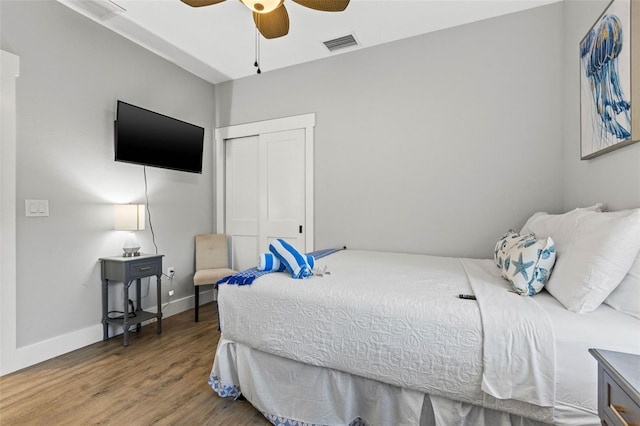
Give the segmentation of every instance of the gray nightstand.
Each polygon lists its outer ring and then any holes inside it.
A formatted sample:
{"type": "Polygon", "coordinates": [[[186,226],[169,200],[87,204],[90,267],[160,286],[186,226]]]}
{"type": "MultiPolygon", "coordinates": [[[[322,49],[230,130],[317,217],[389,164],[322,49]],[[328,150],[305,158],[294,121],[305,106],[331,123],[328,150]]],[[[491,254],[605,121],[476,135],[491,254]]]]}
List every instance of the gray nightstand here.
{"type": "Polygon", "coordinates": [[[136,325],[139,331],[142,322],[157,318],[157,333],[160,334],[162,329],[161,295],[162,255],[142,255],[134,257],[125,257],[119,256],[100,258],[101,266],[102,292],[102,308],[103,340],[108,340],[108,324],[115,324],[123,327],[124,346],[129,346],[129,326],[136,325]],[[108,286],[109,282],[122,282],[124,286],[124,302],[122,318],[108,318],[108,286]],[[143,311],[141,305],[141,278],[157,276],[157,313],[143,311]],[[135,316],[129,317],[129,287],[134,280],[136,284],[136,306],[133,313],[135,316]]]}
{"type": "Polygon", "coordinates": [[[598,413],[603,425],[614,426],[636,425],[640,424],[640,355],[630,354],[597,349],[589,349],[589,351],[598,362],[598,413]]]}

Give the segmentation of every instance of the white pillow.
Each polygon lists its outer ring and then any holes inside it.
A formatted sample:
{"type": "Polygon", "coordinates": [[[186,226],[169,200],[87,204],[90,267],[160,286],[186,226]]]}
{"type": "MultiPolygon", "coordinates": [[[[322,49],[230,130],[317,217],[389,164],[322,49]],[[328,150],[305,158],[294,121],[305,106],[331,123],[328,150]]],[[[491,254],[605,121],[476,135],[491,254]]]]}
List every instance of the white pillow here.
{"type": "Polygon", "coordinates": [[[522,235],[534,233],[531,229],[531,225],[534,221],[539,224],[536,226],[547,226],[552,228],[543,228],[542,232],[551,232],[555,233],[562,232],[563,229],[567,230],[567,228],[573,226],[577,218],[576,213],[588,211],[595,212],[602,212],[606,205],[603,203],[598,203],[594,205],[582,208],[576,208],[564,214],[549,214],[545,212],[538,212],[533,214],[527,221],[519,233],[522,235]],[[543,216],[545,218],[541,224],[540,220],[543,216]]]}
{"type": "Polygon", "coordinates": [[[592,311],[598,307],[620,283],[629,270],[640,250],[640,209],[623,212],[617,212],[613,214],[582,210],[574,210],[562,215],[536,214],[530,218],[525,226],[529,232],[533,232],[538,238],[553,237],[557,255],[554,273],[545,288],[568,309],[575,312],[583,313],[592,311]]]}
{"type": "Polygon", "coordinates": [[[556,257],[555,247],[551,236],[545,239],[537,240],[531,235],[527,235],[518,237],[519,243],[511,246],[507,252],[502,265],[502,276],[510,282],[513,289],[517,294],[524,296],[531,296],[540,292],[546,283],[551,273],[556,257]]]}
{"type": "Polygon", "coordinates": [[[566,245],[573,237],[577,232],[578,219],[587,211],[573,210],[563,214],[550,214],[543,212],[536,213],[530,217],[521,230],[519,234],[533,234],[539,238],[545,238],[552,235],[556,246],[558,251],[562,245],[566,245]]]}
{"type": "Polygon", "coordinates": [[[640,253],[631,268],[625,277],[619,285],[607,298],[604,303],[619,311],[640,319],[640,253]]]}
{"type": "Polygon", "coordinates": [[[573,210],[577,210],[600,212],[605,211],[607,207],[606,204],[602,203],[598,203],[596,204],[591,206],[585,207],[579,207],[573,210]]]}

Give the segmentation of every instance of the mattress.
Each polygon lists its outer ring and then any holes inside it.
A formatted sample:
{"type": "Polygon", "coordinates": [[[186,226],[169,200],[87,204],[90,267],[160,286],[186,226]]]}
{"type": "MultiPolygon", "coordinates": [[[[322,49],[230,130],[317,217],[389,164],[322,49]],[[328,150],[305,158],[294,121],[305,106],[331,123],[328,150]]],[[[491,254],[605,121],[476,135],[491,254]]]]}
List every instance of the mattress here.
{"type": "Polygon", "coordinates": [[[543,309],[533,299],[510,294],[491,260],[468,259],[346,250],[322,259],[331,275],[304,280],[293,280],[284,273],[269,274],[259,278],[250,286],[220,286],[218,301],[223,338],[262,352],[309,365],[332,369],[401,388],[520,415],[542,421],[552,421],[555,396],[555,367],[554,362],[552,325],[543,309]],[[501,335],[485,336],[482,322],[496,327],[503,322],[513,336],[505,351],[519,355],[494,357],[492,352],[504,345],[501,335]],[[461,294],[477,293],[480,303],[456,297],[461,294]],[[527,373],[515,378],[502,372],[519,370],[527,373]],[[503,382],[508,385],[509,397],[505,398],[503,382]],[[505,318],[506,312],[511,312],[515,318],[505,318]],[[530,390],[544,389],[541,395],[530,390]],[[483,296],[486,308],[481,309],[483,296]]]}

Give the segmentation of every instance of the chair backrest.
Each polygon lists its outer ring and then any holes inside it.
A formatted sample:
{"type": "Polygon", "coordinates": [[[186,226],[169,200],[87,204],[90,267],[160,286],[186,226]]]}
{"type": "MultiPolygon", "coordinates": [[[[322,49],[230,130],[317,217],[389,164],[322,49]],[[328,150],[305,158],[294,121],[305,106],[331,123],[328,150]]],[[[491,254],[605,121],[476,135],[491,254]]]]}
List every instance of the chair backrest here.
{"type": "Polygon", "coordinates": [[[201,234],[195,236],[195,267],[196,271],[205,269],[228,268],[227,236],[223,234],[201,234]]]}

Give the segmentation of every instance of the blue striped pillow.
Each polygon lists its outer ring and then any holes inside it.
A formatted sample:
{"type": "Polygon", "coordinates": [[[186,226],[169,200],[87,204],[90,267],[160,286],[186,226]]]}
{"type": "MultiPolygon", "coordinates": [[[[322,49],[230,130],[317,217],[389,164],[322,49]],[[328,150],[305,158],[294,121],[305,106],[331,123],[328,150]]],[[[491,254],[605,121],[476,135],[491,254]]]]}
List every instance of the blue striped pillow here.
{"type": "MultiPolygon", "coordinates": [[[[260,271],[279,272],[285,271],[286,267],[280,261],[278,257],[271,253],[263,253],[259,256],[257,269],[260,271]]],[[[312,270],[315,265],[315,259],[312,255],[308,254],[306,255],[307,263],[312,270]]]]}
{"type": "Polygon", "coordinates": [[[269,251],[275,255],[291,274],[293,278],[299,279],[311,277],[312,273],[311,268],[308,263],[306,255],[300,253],[292,246],[282,239],[276,239],[269,246],[269,251]]]}
{"type": "Polygon", "coordinates": [[[264,253],[260,254],[257,268],[261,271],[280,272],[286,269],[284,265],[280,261],[278,257],[271,253],[264,253]]]}
{"type": "Polygon", "coordinates": [[[306,255],[307,263],[312,270],[315,266],[315,259],[312,255],[308,254],[306,255]]]}

